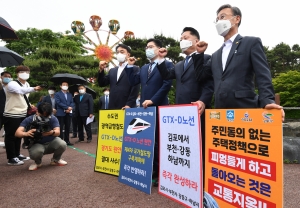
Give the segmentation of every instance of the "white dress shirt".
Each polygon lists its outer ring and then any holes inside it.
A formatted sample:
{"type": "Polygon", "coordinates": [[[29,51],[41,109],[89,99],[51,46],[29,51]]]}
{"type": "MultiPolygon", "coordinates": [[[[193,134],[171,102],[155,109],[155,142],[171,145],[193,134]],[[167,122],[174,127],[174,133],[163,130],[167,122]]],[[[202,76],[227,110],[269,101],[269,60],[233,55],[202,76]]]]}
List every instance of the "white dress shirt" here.
{"type": "Polygon", "coordinates": [[[222,52],[222,60],[223,72],[225,69],[226,63],[232,46],[232,44],[238,34],[237,32],[236,34],[231,37],[231,38],[224,42],[224,44],[222,52]]]}
{"type": "Polygon", "coordinates": [[[117,82],[120,76],[127,64],[127,62],[125,62],[120,66],[118,67],[117,76],[117,82]]]}

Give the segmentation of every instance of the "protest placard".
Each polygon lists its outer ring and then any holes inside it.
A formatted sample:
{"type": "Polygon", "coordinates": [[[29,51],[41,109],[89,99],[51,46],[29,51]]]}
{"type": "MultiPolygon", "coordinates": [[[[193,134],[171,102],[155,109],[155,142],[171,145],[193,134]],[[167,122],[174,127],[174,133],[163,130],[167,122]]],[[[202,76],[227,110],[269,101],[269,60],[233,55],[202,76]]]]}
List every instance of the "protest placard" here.
{"type": "Polygon", "coordinates": [[[202,207],[202,198],[203,194],[202,181],[202,152],[200,128],[200,118],[198,112],[198,106],[192,105],[175,105],[170,107],[160,106],[159,109],[160,152],[159,185],[159,193],[188,207],[202,207]]]}
{"type": "Polygon", "coordinates": [[[123,139],[124,121],[124,110],[100,110],[99,115],[99,122],[98,137],[97,150],[95,162],[95,166],[94,171],[106,173],[118,176],[119,174],[120,162],[122,146],[123,139]]]}
{"type": "Polygon", "coordinates": [[[152,172],[153,164],[154,146],[155,140],[156,118],[156,107],[149,107],[145,109],[143,108],[129,108],[125,111],[124,134],[120,170],[119,181],[130,186],[142,191],[148,194],[151,194],[152,172]]]}

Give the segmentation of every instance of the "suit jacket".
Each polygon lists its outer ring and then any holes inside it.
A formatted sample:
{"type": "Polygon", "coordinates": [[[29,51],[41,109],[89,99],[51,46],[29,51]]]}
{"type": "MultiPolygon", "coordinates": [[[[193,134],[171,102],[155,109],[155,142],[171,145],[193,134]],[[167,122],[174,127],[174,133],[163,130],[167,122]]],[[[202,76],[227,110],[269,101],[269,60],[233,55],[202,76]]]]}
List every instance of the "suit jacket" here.
{"type": "Polygon", "coordinates": [[[1,88],[0,91],[0,116],[2,116],[4,112],[6,99],[6,95],[3,88],[1,88]]]}
{"type": "Polygon", "coordinates": [[[174,68],[173,68],[168,71],[163,63],[159,64],[158,68],[161,74],[164,79],[176,79],[176,104],[189,104],[196,101],[200,100],[205,103],[206,107],[211,107],[211,101],[213,93],[213,81],[212,76],[201,82],[197,82],[195,74],[194,63],[195,59],[201,58],[202,62],[204,60],[205,62],[210,59],[210,55],[205,55],[205,60],[203,55],[197,54],[194,53],[187,66],[185,70],[183,69],[184,64],[184,60],[177,63],[174,68]]]}
{"type": "MultiPolygon", "coordinates": [[[[109,85],[110,85],[109,109],[120,109],[126,105],[130,106],[131,108],[136,106],[136,99],[138,95],[140,85],[132,86],[130,85],[129,80],[125,71],[125,68],[122,72],[118,80],[117,79],[117,75],[118,67],[114,68],[110,69],[107,75],[104,74],[104,69],[103,71],[98,73],[98,79],[97,79],[99,86],[103,87],[109,85]]],[[[139,71],[139,67],[133,65],[133,69],[135,73],[139,71]]]]}
{"type": "MultiPolygon", "coordinates": [[[[42,102],[45,102],[51,104],[52,108],[57,109],[57,106],[55,101],[55,106],[52,106],[52,102],[50,96],[51,95],[46,95],[48,96],[44,96],[44,99],[43,97],[42,102]]],[[[55,95],[54,98],[55,100],[55,95]]]]}
{"type": "MultiPolygon", "coordinates": [[[[99,100],[99,109],[105,109],[105,95],[104,95],[100,97],[99,100]]],[[[110,96],[108,96],[108,102],[109,104],[109,100],[110,96]]]]}
{"type": "Polygon", "coordinates": [[[76,116],[90,116],[88,115],[93,114],[93,108],[94,104],[93,99],[91,94],[85,93],[83,96],[81,102],[80,99],[80,94],[76,95],[75,95],[74,99],[75,107],[75,112],[74,112],[76,116]]]}
{"type": "Polygon", "coordinates": [[[215,108],[253,108],[264,107],[268,104],[273,103],[275,99],[274,95],[274,91],[272,83],[271,75],[260,38],[254,37],[243,37],[238,34],[234,41],[228,57],[224,72],[222,65],[222,47],[213,54],[208,64],[203,67],[207,75],[213,75],[214,79],[215,97],[215,108]],[[258,88],[259,96],[255,93],[254,76],[258,88]]]}
{"type": "MultiPolygon", "coordinates": [[[[64,116],[67,114],[63,111],[66,110],[70,107],[74,108],[75,106],[74,102],[73,101],[72,94],[68,92],[67,93],[67,101],[64,94],[62,91],[59,91],[55,93],[55,100],[57,108],[56,116],[64,116]]],[[[72,113],[69,113],[69,116],[72,116],[73,110],[72,113]]]]}
{"type": "MultiPolygon", "coordinates": [[[[169,104],[167,95],[170,89],[172,84],[172,80],[163,80],[163,79],[158,70],[157,65],[157,63],[150,74],[149,79],[148,78],[148,71],[150,64],[151,63],[144,65],[139,72],[135,73],[133,72],[132,68],[126,68],[125,70],[129,79],[130,83],[134,86],[134,85],[141,84],[141,96],[140,101],[141,105],[145,100],[150,100],[152,101],[154,106],[167,105],[169,104]]],[[[168,70],[174,66],[172,62],[166,60],[165,63],[166,67],[168,70]]]]}

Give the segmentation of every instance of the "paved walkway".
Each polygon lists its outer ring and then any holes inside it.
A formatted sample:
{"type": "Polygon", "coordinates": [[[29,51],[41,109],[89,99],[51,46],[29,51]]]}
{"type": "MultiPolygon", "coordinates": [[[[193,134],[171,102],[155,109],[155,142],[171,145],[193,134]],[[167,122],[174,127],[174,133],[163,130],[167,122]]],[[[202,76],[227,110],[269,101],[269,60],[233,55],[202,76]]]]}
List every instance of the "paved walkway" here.
{"type": "MultiPolygon", "coordinates": [[[[159,194],[157,188],[152,187],[152,194],[148,195],[140,191],[118,182],[118,178],[110,175],[94,172],[94,164],[95,160],[93,156],[96,154],[97,136],[93,134],[93,139],[91,143],[82,143],[73,145],[77,150],[68,147],[63,157],[69,164],[64,167],[49,166],[50,160],[52,155],[45,155],[42,163],[42,167],[35,171],[27,171],[31,161],[25,161],[25,165],[11,167],[7,165],[5,150],[0,146],[0,184],[1,188],[0,195],[0,208],[15,208],[19,207],[26,208],[34,208],[49,207],[53,208],[76,207],[84,208],[89,207],[99,207],[112,208],[119,207],[130,208],[137,207],[174,208],[182,206],[159,194]]],[[[300,208],[300,179],[300,165],[284,165],[284,190],[285,208],[300,208]]],[[[27,150],[22,150],[21,153],[28,156],[27,150]]],[[[77,138],[70,141],[75,142],[77,138]]],[[[1,136],[0,141],[4,141],[1,136]]]]}

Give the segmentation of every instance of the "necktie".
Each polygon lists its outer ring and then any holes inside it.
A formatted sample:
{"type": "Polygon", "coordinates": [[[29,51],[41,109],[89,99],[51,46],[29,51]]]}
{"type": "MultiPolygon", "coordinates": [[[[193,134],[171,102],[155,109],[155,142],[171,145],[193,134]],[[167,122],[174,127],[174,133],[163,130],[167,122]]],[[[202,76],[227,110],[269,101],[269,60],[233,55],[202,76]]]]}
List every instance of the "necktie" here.
{"type": "Polygon", "coordinates": [[[189,60],[191,56],[186,56],[186,58],[184,64],[184,70],[185,70],[188,64],[189,60]]]}
{"type": "Polygon", "coordinates": [[[84,95],[80,95],[80,102],[82,100],[83,96],[84,95]]]}
{"type": "Polygon", "coordinates": [[[148,69],[148,78],[149,78],[152,71],[152,65],[156,62],[151,62],[148,69]]]}
{"type": "Polygon", "coordinates": [[[66,101],[67,99],[67,93],[64,93],[65,97],[66,101]]]}
{"type": "Polygon", "coordinates": [[[106,94],[105,99],[105,109],[108,109],[108,96],[106,94]]]}

